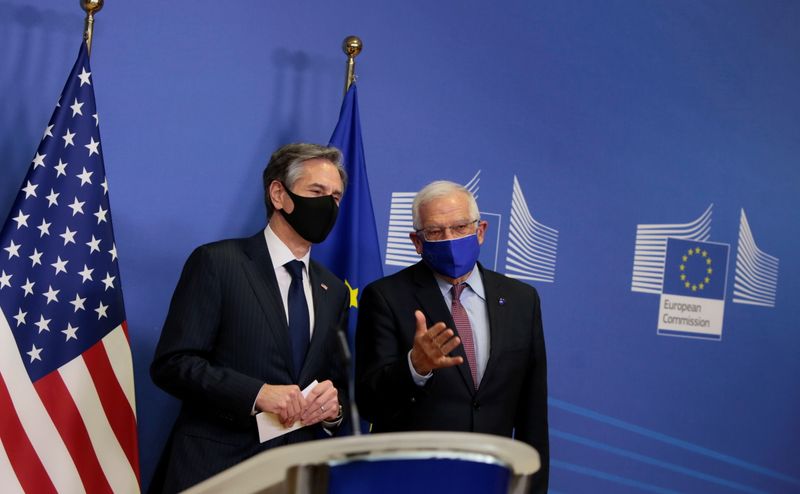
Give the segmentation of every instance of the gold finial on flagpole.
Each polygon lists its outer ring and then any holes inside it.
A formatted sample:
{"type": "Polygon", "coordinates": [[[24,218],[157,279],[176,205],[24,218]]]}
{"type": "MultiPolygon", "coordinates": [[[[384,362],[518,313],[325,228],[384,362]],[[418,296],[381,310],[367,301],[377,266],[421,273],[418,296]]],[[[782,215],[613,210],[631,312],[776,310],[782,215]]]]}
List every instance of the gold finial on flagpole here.
{"type": "Polygon", "coordinates": [[[355,68],[355,57],[361,52],[363,45],[361,39],[356,36],[349,36],[344,39],[342,46],[343,52],[347,55],[348,59],[346,63],[346,78],[344,92],[346,94],[355,79],[354,66],[355,68]]]}
{"type": "Polygon", "coordinates": [[[90,55],[91,51],[94,22],[94,14],[102,9],[105,0],[80,0],[81,7],[87,13],[85,21],[84,39],[87,44],[87,49],[90,55]]]}

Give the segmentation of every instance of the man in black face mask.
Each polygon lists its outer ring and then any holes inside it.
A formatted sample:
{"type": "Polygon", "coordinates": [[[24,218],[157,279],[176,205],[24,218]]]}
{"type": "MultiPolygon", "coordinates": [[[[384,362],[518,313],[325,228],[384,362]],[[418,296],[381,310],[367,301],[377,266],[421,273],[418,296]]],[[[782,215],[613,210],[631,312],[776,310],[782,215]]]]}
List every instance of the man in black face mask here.
{"type": "Polygon", "coordinates": [[[546,363],[539,297],[534,287],[484,268],[477,261],[488,223],[480,219],[476,200],[466,188],[452,182],[436,181],[423,188],[414,199],[412,210],[415,231],[410,236],[422,260],[416,264],[368,285],[359,302],[356,342],[356,400],[363,417],[372,422],[374,432],[391,432],[429,430],[476,432],[512,437],[532,445],[540,455],[542,469],[534,475],[530,492],[547,492],[549,459],[546,363]]]}
{"type": "Polygon", "coordinates": [[[268,448],[327,436],[337,431],[343,419],[341,403],[346,402],[346,375],[338,351],[336,331],[346,327],[349,292],[344,284],[325,268],[309,258],[311,244],[323,241],[334,225],[346,183],[340,150],[312,144],[290,144],[274,152],[263,174],[268,226],[253,237],[220,241],[197,248],[188,259],[176,288],[151,367],[151,376],[156,384],[182,401],[182,407],[166,447],[151,491],[174,492],[191,486],[268,448]],[[286,428],[298,422],[306,426],[260,444],[255,415],[261,411],[275,414],[286,428]],[[319,381],[306,396],[300,392],[315,381],[319,381]]]}

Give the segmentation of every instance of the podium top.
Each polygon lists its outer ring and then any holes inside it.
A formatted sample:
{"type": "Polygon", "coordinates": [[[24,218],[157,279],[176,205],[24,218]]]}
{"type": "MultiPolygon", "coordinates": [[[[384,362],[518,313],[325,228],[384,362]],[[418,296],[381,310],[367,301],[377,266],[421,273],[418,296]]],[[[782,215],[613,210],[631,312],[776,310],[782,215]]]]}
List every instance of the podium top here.
{"type": "Polygon", "coordinates": [[[289,469],[296,466],[326,464],[332,465],[365,459],[450,458],[454,458],[483,463],[493,463],[505,465],[514,475],[531,475],[540,468],[540,459],[535,449],[525,443],[498,436],[475,433],[431,432],[383,433],[311,441],[272,449],[255,456],[196,485],[184,492],[188,494],[204,494],[228,492],[235,486],[235,492],[246,493],[263,492],[266,488],[284,482],[289,469]]]}

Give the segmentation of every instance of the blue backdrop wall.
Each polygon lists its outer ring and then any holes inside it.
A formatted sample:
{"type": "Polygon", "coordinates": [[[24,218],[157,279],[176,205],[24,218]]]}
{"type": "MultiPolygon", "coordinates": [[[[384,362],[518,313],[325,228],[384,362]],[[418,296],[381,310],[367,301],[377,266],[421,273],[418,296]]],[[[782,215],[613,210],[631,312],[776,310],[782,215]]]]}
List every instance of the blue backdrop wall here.
{"type": "MultiPolygon", "coordinates": [[[[339,45],[347,34],[361,35],[366,48],[356,61],[365,149],[385,273],[414,260],[403,241],[404,195],[439,177],[471,184],[491,230],[481,258],[485,264],[534,284],[541,292],[549,357],[553,492],[800,492],[800,385],[799,276],[800,210],[800,3],[793,1],[594,1],[409,2],[325,1],[141,2],[109,2],[97,18],[92,65],[135,368],[143,483],[148,484],[178,404],[151,384],[147,371],[174,286],[185,258],[198,243],[253,233],[265,225],[259,176],[270,152],[283,143],[300,140],[326,142],[335,125],[342,94],[344,58],[339,45]],[[666,237],[681,237],[713,258],[715,293],[696,293],[707,274],[692,263],[707,257],[680,255],[666,237]],[[705,311],[700,323],[690,304],[705,311]]],[[[0,216],[11,206],[78,49],[84,16],[77,2],[0,0],[0,216]]]]}

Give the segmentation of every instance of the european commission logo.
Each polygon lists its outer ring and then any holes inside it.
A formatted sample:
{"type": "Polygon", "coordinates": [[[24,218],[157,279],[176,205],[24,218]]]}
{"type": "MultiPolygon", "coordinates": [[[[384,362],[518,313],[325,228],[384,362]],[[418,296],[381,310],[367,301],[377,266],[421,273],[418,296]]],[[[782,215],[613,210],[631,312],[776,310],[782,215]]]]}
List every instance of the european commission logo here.
{"type": "MultiPolygon", "coordinates": [[[[515,175],[512,182],[508,234],[505,244],[505,258],[504,275],[522,280],[553,283],[555,279],[559,231],[534,219],[518,179],[515,175]]],[[[421,260],[408,236],[413,230],[412,205],[416,192],[392,192],[385,261],[385,265],[407,267],[421,260]]],[[[480,259],[482,265],[499,272],[503,215],[495,212],[480,211],[481,217],[488,220],[491,226],[481,250],[480,259]]],[[[480,203],[480,169],[465,185],[480,203]]]]}
{"type": "MultiPolygon", "coordinates": [[[[696,219],[687,223],[665,224],[637,224],[631,291],[660,295],[658,334],[721,340],[728,274],[729,244],[709,242],[711,230],[713,203],[696,219]]],[[[732,303],[774,308],[776,299],[779,268],[779,259],[758,249],[743,208],[740,215],[732,303]]]]}
{"type": "Polygon", "coordinates": [[[721,339],[724,313],[724,304],[729,248],[726,244],[667,238],[666,258],[659,309],[658,333],[668,335],[703,337],[715,339],[721,339]]]}

